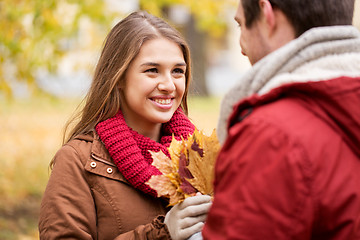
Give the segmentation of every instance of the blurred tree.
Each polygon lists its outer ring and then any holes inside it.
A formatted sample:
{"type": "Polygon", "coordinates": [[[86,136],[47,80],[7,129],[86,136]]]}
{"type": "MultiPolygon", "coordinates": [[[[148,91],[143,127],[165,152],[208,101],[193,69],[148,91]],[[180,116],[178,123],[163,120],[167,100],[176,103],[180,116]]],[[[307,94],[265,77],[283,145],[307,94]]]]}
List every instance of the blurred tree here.
{"type": "Polygon", "coordinates": [[[35,92],[39,90],[35,80],[37,69],[44,69],[50,72],[56,71],[59,61],[69,49],[76,46],[70,43],[71,39],[75,39],[79,29],[79,22],[84,16],[99,24],[109,26],[113,16],[104,14],[105,10],[105,5],[103,0],[89,0],[85,1],[77,0],[0,0],[0,7],[0,44],[0,91],[10,98],[12,91],[11,85],[18,81],[25,83],[31,92],[35,92]]]}
{"type": "MultiPolygon", "coordinates": [[[[111,26],[113,20],[119,17],[119,13],[109,11],[104,0],[0,0],[0,47],[0,94],[11,97],[13,93],[13,86],[19,82],[25,84],[32,94],[40,91],[36,78],[38,70],[43,70],[54,73],[58,70],[60,61],[64,58],[65,54],[83,47],[78,41],[84,35],[80,31],[81,22],[86,19],[102,27],[105,33],[111,26]]],[[[222,1],[218,0],[199,0],[195,1],[189,0],[138,0],[140,7],[157,16],[166,17],[163,10],[175,4],[185,6],[189,9],[197,28],[203,32],[191,30],[188,37],[193,37],[197,46],[192,49],[196,56],[199,48],[201,57],[196,57],[198,63],[205,62],[203,55],[205,46],[198,44],[206,38],[204,34],[219,37],[224,33],[225,25],[223,14],[226,3],[233,0],[222,1]]],[[[104,35],[96,33],[93,35],[101,35],[102,40],[104,35]]],[[[199,84],[203,88],[203,84],[199,84]]]]}
{"type": "Polygon", "coordinates": [[[224,34],[226,29],[226,24],[224,14],[226,14],[226,9],[230,6],[236,6],[237,0],[195,0],[197,1],[189,0],[154,0],[150,1],[146,0],[139,0],[140,8],[144,9],[150,12],[155,15],[162,17],[168,17],[164,15],[164,9],[174,6],[179,5],[185,6],[194,17],[197,28],[209,34],[214,37],[218,37],[224,34]]]}

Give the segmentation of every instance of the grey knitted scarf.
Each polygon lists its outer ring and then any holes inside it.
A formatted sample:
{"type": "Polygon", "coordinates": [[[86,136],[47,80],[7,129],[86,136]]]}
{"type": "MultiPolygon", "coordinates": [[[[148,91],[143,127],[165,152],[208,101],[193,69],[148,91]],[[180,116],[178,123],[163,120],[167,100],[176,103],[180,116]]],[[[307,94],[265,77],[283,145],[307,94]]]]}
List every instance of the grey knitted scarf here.
{"type": "Polygon", "coordinates": [[[314,28],[309,30],[296,39],[268,55],[255,64],[250,70],[246,72],[232,89],[226,94],[221,103],[220,114],[217,129],[217,134],[220,142],[223,143],[227,136],[227,122],[229,117],[233,110],[233,106],[241,100],[253,94],[264,94],[275,88],[287,83],[317,81],[328,80],[336,77],[345,76],[360,76],[360,33],[354,26],[335,26],[331,27],[324,27],[314,28]]]}

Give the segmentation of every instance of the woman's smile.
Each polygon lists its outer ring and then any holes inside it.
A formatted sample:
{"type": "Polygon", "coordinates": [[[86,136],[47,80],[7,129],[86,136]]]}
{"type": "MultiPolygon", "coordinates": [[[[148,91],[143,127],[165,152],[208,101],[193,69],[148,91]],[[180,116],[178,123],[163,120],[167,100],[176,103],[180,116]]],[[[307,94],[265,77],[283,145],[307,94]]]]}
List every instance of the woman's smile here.
{"type": "Polygon", "coordinates": [[[154,102],[157,106],[163,109],[171,109],[172,105],[173,105],[173,101],[174,97],[168,96],[164,96],[160,97],[153,97],[149,99],[154,102]]]}

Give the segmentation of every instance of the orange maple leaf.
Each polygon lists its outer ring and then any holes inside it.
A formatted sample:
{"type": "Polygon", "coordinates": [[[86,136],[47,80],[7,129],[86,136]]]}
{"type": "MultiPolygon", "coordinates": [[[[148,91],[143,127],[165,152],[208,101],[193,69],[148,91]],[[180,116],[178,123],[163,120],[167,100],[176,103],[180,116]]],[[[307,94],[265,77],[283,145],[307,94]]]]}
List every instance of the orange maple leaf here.
{"type": "Polygon", "coordinates": [[[207,136],[195,129],[195,132],[186,139],[177,140],[173,137],[172,141],[168,149],[171,158],[167,157],[163,152],[154,152],[150,151],[153,159],[152,165],[158,168],[163,175],[152,176],[147,183],[150,187],[157,191],[158,197],[164,197],[169,198],[169,207],[183,201],[187,197],[195,195],[197,191],[206,194],[213,195],[214,166],[220,146],[214,130],[210,137],[207,136]]]}
{"type": "Polygon", "coordinates": [[[152,189],[156,190],[158,197],[164,197],[169,198],[169,205],[174,205],[178,202],[182,201],[185,198],[180,188],[180,177],[177,171],[178,167],[175,160],[173,161],[165,155],[162,151],[156,152],[150,151],[151,155],[152,155],[153,161],[152,165],[158,168],[163,175],[154,175],[148,180],[146,184],[150,186],[152,189]]]}

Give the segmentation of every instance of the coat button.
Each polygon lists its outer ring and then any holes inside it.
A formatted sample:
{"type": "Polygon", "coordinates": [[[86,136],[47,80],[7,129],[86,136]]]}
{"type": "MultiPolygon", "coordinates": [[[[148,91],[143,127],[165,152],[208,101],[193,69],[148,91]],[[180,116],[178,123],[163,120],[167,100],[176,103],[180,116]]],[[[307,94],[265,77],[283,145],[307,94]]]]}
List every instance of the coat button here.
{"type": "Polygon", "coordinates": [[[110,174],[114,171],[113,170],[112,168],[107,168],[107,173],[110,174]]]}
{"type": "Polygon", "coordinates": [[[97,164],[95,163],[97,162],[91,162],[90,165],[92,168],[95,168],[97,164]]]}

